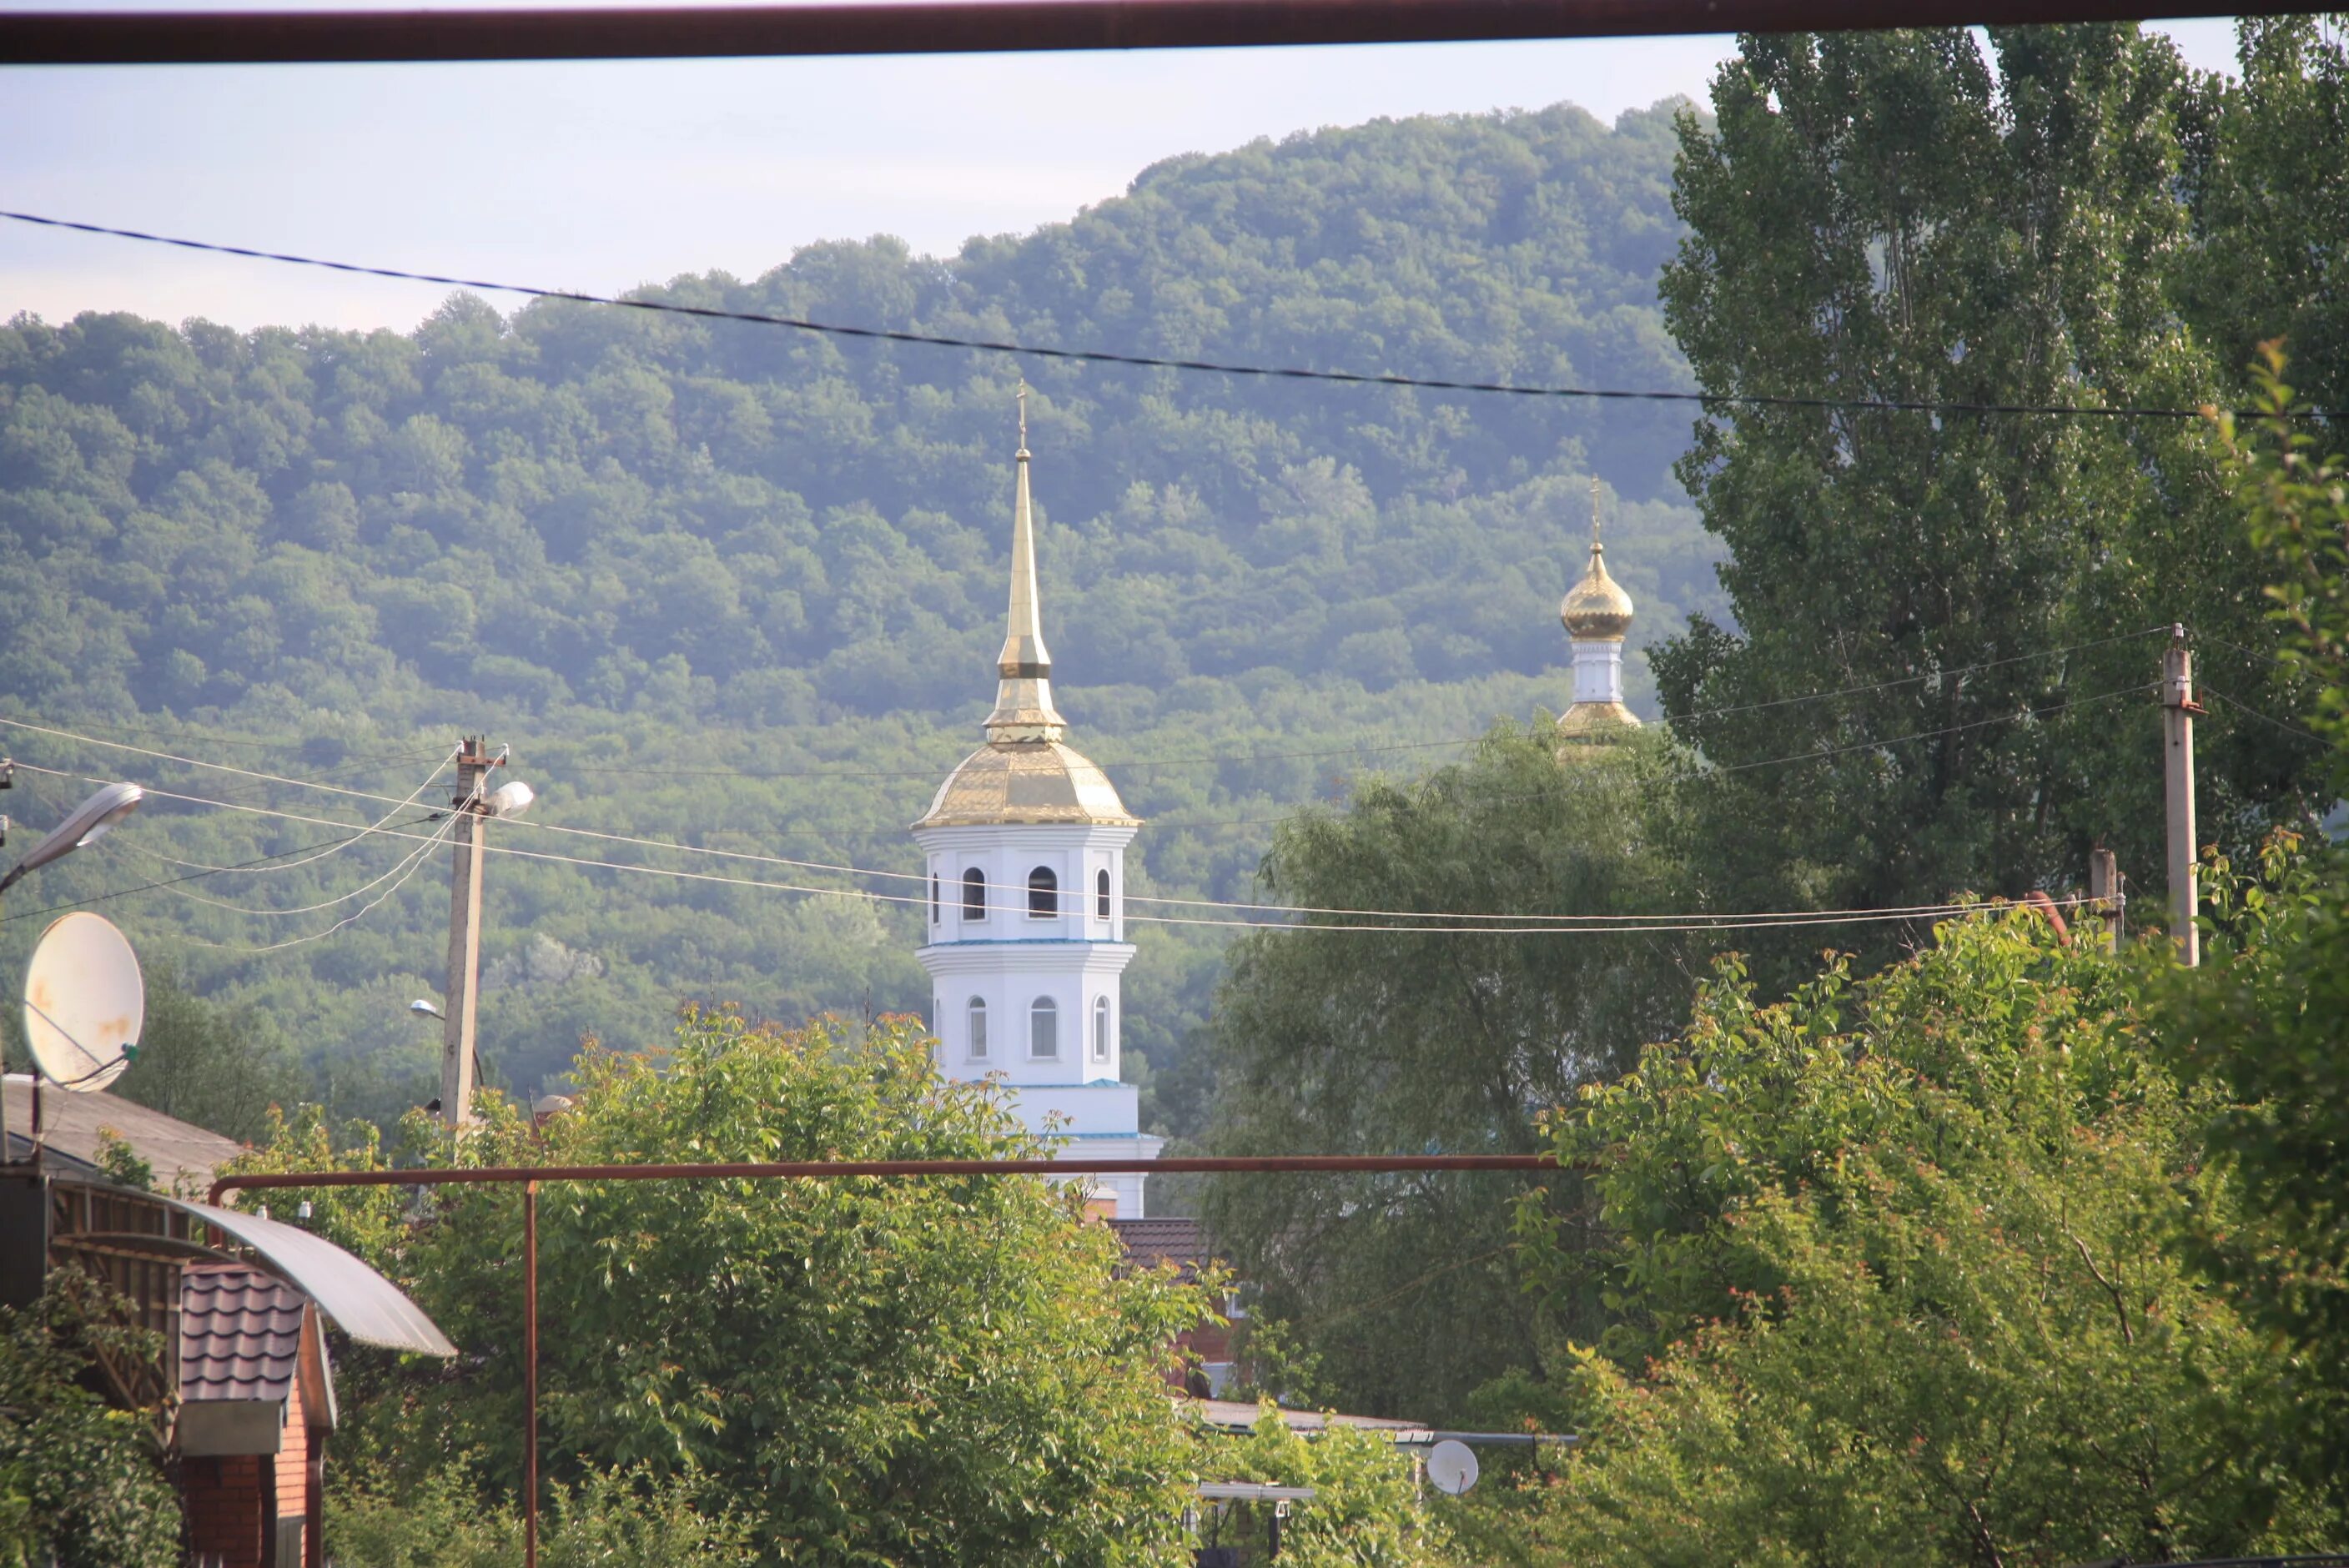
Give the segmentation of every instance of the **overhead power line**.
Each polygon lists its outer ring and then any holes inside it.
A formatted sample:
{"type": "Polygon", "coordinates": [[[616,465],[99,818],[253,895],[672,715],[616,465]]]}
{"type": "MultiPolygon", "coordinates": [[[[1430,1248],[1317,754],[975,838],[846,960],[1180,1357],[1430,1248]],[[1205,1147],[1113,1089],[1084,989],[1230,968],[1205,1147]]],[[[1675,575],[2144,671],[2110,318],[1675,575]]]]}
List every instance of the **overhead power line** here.
{"type": "MultiPolygon", "coordinates": [[[[1543,398],[1694,405],[1705,407],[1976,416],[2024,416],[2196,419],[2209,412],[2202,407],[1980,402],[1922,399],[1857,398],[1544,386],[1180,358],[1056,346],[822,322],[807,318],[523,284],[325,259],[0,209],[0,218],[54,229],[367,276],[718,321],[737,322],[833,336],[1073,362],[1228,376],[1543,398]]],[[[2239,418],[2266,417],[2259,410],[2237,410],[2239,418]]]]}
{"type": "MultiPolygon", "coordinates": [[[[1644,929],[1626,923],[1646,920],[1649,916],[1578,916],[1347,909],[1216,900],[1195,900],[1157,895],[1128,894],[1127,902],[1158,905],[1295,915],[1321,913],[1397,919],[1509,922],[1539,922],[1542,929],[1644,929]]],[[[886,870],[672,841],[637,835],[553,823],[534,819],[519,819],[514,825],[531,830],[655,850],[871,880],[921,883],[928,881],[927,874],[886,870]]],[[[1836,757],[1927,740],[1982,727],[2041,718],[2073,708],[2115,700],[2150,689],[2145,682],[2113,690],[1893,738],[1867,740],[1722,767],[1717,770],[1724,773],[1829,759],[1836,757]]],[[[181,764],[363,799],[390,801],[392,798],[256,771],[177,754],[160,753],[119,742],[98,740],[52,727],[31,725],[29,721],[1,720],[57,738],[158,757],[181,764]]],[[[1731,922],[1754,918],[1793,923],[1821,918],[1920,918],[1937,913],[1959,913],[1960,906],[1930,905],[1906,911],[1770,912],[1758,917],[1744,914],[1682,914],[1672,918],[1689,922],[1731,922]]],[[[745,884],[774,888],[779,891],[840,896],[866,896],[898,903],[928,903],[926,893],[898,896],[860,891],[745,880],[745,884]]],[[[1239,921],[1129,913],[1127,919],[1159,923],[1251,923],[1239,921]]],[[[168,797],[226,809],[269,812],[243,803],[156,791],[168,797]]],[[[1027,906],[1015,894],[1009,903],[985,905],[989,913],[1022,913],[1027,906]]],[[[1961,668],[1988,668],[2038,655],[2017,655],[1961,668]]],[[[406,799],[392,801],[395,812],[410,805],[428,781],[406,799]]],[[[656,872],[657,868],[621,866],[617,861],[578,862],[656,872]]],[[[531,854],[534,853],[495,845],[492,852],[531,854]]],[[[1822,695],[1845,695],[1872,687],[1856,687],[1822,695]]],[[[248,913],[307,913],[311,911],[274,912],[246,910],[248,913]]],[[[1285,920],[1255,923],[1291,925],[1299,923],[1285,920]]],[[[1907,679],[1879,684],[1880,687],[1907,684],[1907,679]]],[[[1535,799],[1528,795],[1486,799],[1535,799]]],[[[568,859],[572,857],[541,856],[549,859],[568,859]]],[[[2102,642],[2125,640],[2117,636],[2102,642]]],[[[1362,929],[1350,924],[1343,929],[1362,929]]]]}
{"type": "MultiPolygon", "coordinates": [[[[257,868],[285,855],[297,855],[356,841],[369,830],[360,830],[339,839],[326,841],[224,867],[193,870],[181,876],[160,880],[112,890],[78,900],[67,901],[0,917],[1,924],[81,908],[116,899],[154,891],[225,872],[257,868]]],[[[78,777],[46,769],[35,769],[58,777],[78,777]]],[[[428,822],[429,818],[419,818],[402,827],[428,822]]]]}
{"type": "MultiPolygon", "coordinates": [[[[2007,901],[1987,900],[1894,909],[1784,912],[1753,914],[1664,914],[1616,917],[1629,923],[1506,925],[1388,924],[1195,916],[1127,914],[1128,923],[1244,929],[1318,930],[1370,934],[1473,935],[1644,934],[1914,921],[2012,907],[2007,901]]],[[[924,893],[895,894],[611,861],[492,843],[477,846],[490,853],[538,861],[688,882],[919,907],[929,902],[924,893]]],[[[305,814],[160,789],[149,789],[152,796],[250,814],[340,827],[305,814]]],[[[264,946],[229,949],[259,954],[324,938],[349,925],[398,890],[398,882],[367,905],[325,931],[264,946]]],[[[409,869],[443,839],[453,815],[431,834],[393,833],[419,844],[409,869]]],[[[1024,898],[987,906],[990,913],[1025,912],[1024,898]]],[[[82,777],[20,763],[34,771],[58,777],[82,777]]],[[[1438,914],[1407,917],[1428,922],[1457,917],[1438,914]]],[[[2081,899],[2055,900],[2059,905],[2075,905],[2081,899]]]]}
{"type": "Polygon", "coordinates": [[[2328,738],[2313,731],[2275,717],[2199,680],[2195,684],[2198,695],[2214,697],[2228,707],[2286,733],[2323,745],[2333,744],[2328,738]]]}

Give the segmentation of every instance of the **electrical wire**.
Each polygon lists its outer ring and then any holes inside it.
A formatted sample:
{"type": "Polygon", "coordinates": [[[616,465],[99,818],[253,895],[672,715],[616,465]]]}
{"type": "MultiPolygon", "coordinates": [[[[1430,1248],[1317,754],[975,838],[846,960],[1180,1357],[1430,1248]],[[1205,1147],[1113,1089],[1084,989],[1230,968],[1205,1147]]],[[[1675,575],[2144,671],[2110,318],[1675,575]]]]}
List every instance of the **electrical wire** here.
{"type": "MultiPolygon", "coordinates": [[[[1455,920],[1520,923],[1487,927],[1495,931],[1602,929],[1634,931],[1658,929],[1744,929],[1736,922],[1754,918],[1787,924],[1868,918],[1911,918],[1961,912],[1957,905],[1916,906],[1902,911],[1771,912],[1759,916],[1692,913],[1673,917],[1685,924],[1661,928],[1639,923],[1651,916],[1538,916],[1517,913],[1493,914],[1468,913],[1342,909],[1129,894],[1126,902],[1167,906],[1294,914],[1324,913],[1399,920],[1455,920]],[[1529,921],[1540,923],[1531,928],[1521,923],[1529,921]]],[[[512,824],[541,831],[753,863],[884,881],[926,882],[927,873],[905,872],[695,845],[679,844],[639,836],[524,820],[512,824]]],[[[1826,759],[1840,755],[1933,738],[1992,725],[2014,723],[2152,689],[2149,682],[2089,697],[2076,698],[2015,714],[2006,714],[1906,736],[1868,741],[1723,767],[1718,772],[1737,772],[1763,767],[1826,759]]],[[[816,887],[792,883],[758,882],[748,883],[789,892],[832,896],[865,896],[894,903],[928,904],[926,895],[898,896],[857,890],[816,887]]],[[[1126,919],[1158,923],[1247,923],[1237,920],[1128,913],[1126,919]]],[[[1027,906],[1016,898],[1010,903],[984,905],[988,913],[1019,913],[1027,906]]],[[[175,756],[172,759],[243,774],[250,771],[175,756]]],[[[492,852],[527,854],[533,852],[492,845],[492,852]]],[[[1258,923],[1295,926],[1293,920],[1258,923]]],[[[233,802],[205,802],[238,809],[233,802]]],[[[636,867],[627,869],[656,871],[659,868],[636,867]]],[[[361,793],[336,789],[337,794],[361,793]]],[[[1434,929],[1425,925],[1402,929],[1434,929]]],[[[618,862],[595,861],[606,867],[618,862]]],[[[1341,929],[1366,929],[1350,924],[1341,929]]]]}
{"type": "MultiPolygon", "coordinates": [[[[1806,693],[1757,702],[1664,716],[1663,722],[1671,725],[1887,690],[1933,679],[1951,679],[1989,669],[2051,658],[2170,632],[2168,624],[2066,645],[1867,684],[1806,693]]],[[[1092,759],[1099,769],[1125,771],[1186,766],[1236,766],[1259,762],[1442,748],[1475,745],[1485,738],[1483,734],[1433,740],[1372,744],[1283,752],[1214,753],[1163,758],[1092,759]]],[[[759,780],[808,778],[936,779],[937,768],[894,769],[747,769],[631,767],[601,763],[566,770],[572,773],[689,778],[728,778],[759,780]]]]}
{"type": "Polygon", "coordinates": [[[1923,673],[1887,681],[1766,700],[1760,702],[1665,716],[1665,723],[1678,725],[1698,719],[1723,717],[1835,697],[1870,693],[1936,679],[1944,680],[2018,663],[2061,656],[2068,654],[2169,633],[2172,625],[2165,624],[2055,648],[1923,673]]]}
{"type": "Polygon", "coordinates": [[[1867,740],[1778,758],[1716,767],[1712,771],[1723,774],[1804,761],[1821,760],[1854,752],[1871,750],[1928,739],[1993,725],[2011,724],[2157,689],[2158,682],[2144,682],[2086,697],[2074,698],[2043,707],[1894,738],[1867,740]]]}
{"type": "Polygon", "coordinates": [[[2286,733],[2327,746],[2333,744],[2327,738],[2310,730],[2275,717],[2198,680],[2195,684],[2195,695],[2215,697],[2229,707],[2286,733]]]}
{"type": "MultiPolygon", "coordinates": [[[[434,782],[458,753],[453,748],[418,787],[384,816],[351,837],[305,858],[272,865],[257,865],[252,862],[232,867],[217,867],[180,860],[151,848],[133,842],[128,847],[167,863],[215,874],[251,870],[283,871],[297,868],[333,855],[385,827],[398,812],[411,805],[434,782]]],[[[305,913],[327,905],[316,905],[307,910],[274,911],[243,909],[240,906],[188,894],[202,902],[254,914],[305,913]]]]}
{"type": "MultiPolygon", "coordinates": [[[[164,761],[225,773],[274,784],[310,789],[374,801],[394,801],[397,798],[310,779],[292,778],[98,738],[17,718],[0,717],[1,726],[126,752],[164,761]]],[[[443,769],[457,753],[452,748],[440,765],[443,769]]],[[[397,801],[403,807],[414,799],[413,794],[405,800],[397,801]]]]}
{"type": "MultiPolygon", "coordinates": [[[[1891,910],[1811,911],[1745,915],[1639,915],[1621,918],[1642,923],[1605,925],[1452,926],[1431,924],[1369,924],[1136,914],[1124,916],[1128,923],[1245,929],[1317,930],[1402,934],[1510,935],[1690,933],[1905,921],[2014,907],[2006,900],[1977,900],[1891,910]]],[[[920,907],[929,903],[924,894],[895,894],[610,861],[483,842],[476,847],[488,853],[593,870],[621,872],[674,880],[920,907]]],[[[149,793],[187,803],[336,826],[303,814],[158,789],[149,793]]],[[[262,947],[229,949],[261,954],[333,934],[397,892],[397,884],[367,906],[323,932],[262,947]]],[[[454,813],[432,835],[396,834],[429,848],[440,842],[458,818],[454,813]]],[[[1023,911],[1025,903],[985,905],[990,913],[1023,911]]],[[[2076,897],[2054,901],[2060,906],[2075,905],[2085,901],[2076,897]]],[[[46,768],[37,771],[74,777],[46,768]]],[[[421,848],[413,861],[421,863],[421,848]]]]}
{"type": "MultiPolygon", "coordinates": [[[[41,915],[72,910],[156,890],[227,872],[247,869],[287,854],[298,854],[326,846],[320,844],[311,844],[232,866],[194,871],[183,876],[160,880],[113,890],[79,900],[65,902],[0,917],[0,924],[36,918],[41,915]]],[[[346,839],[326,841],[330,843],[346,842],[361,835],[354,832],[346,839]]],[[[426,823],[429,818],[418,818],[406,826],[426,823]]]]}
{"type": "Polygon", "coordinates": [[[429,857],[431,850],[452,830],[459,817],[452,814],[419,845],[399,868],[399,878],[370,902],[320,931],[258,945],[216,943],[181,932],[181,939],[197,946],[212,950],[255,955],[268,954],[325,939],[352,925],[399,891],[429,857]]]}
{"type": "MultiPolygon", "coordinates": [[[[1560,399],[1692,404],[1702,407],[1987,416],[2032,416],[2200,419],[2209,411],[2200,407],[1968,402],[1710,393],[1695,391],[1548,387],[1164,357],[1092,349],[1076,349],[820,322],[812,319],[452,276],[298,255],[0,209],[0,218],[32,225],[200,252],[396,280],[711,320],[744,323],[833,336],[1075,362],[1242,377],[1560,399]]],[[[2326,410],[2304,410],[2297,418],[2331,418],[2326,410]]],[[[2238,418],[2263,417],[2260,410],[2237,410],[2238,418]]]]}

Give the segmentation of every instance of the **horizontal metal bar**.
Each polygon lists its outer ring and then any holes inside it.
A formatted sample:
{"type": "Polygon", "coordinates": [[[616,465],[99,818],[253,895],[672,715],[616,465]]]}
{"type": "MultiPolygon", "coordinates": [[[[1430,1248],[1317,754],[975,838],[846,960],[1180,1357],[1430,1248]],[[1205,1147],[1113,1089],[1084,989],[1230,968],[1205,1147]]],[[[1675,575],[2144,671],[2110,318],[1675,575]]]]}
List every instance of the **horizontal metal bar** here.
{"type": "Polygon", "coordinates": [[[1093,1159],[926,1160],[692,1163],[450,1168],[387,1171],[288,1172],[222,1176],[212,1184],[207,1201],[216,1205],[227,1191],[296,1188],[492,1184],[540,1181],[1025,1175],[1056,1176],[1137,1173],[1295,1172],[1320,1173],[1559,1170],[1556,1157],[1538,1154],[1496,1155],[1350,1156],[1250,1156],[1093,1159]]]}
{"type": "Polygon", "coordinates": [[[1474,1446],[1578,1446],[1582,1440],[1579,1436],[1571,1434],[1483,1431],[1438,1429],[1431,1432],[1433,1441],[1453,1440],[1474,1446]]]}
{"type": "Polygon", "coordinates": [[[304,12],[17,12],[0,14],[0,63],[63,65],[226,64],[757,57],[812,57],[1190,48],[1628,36],[2149,19],[2292,13],[2306,5],[2245,0],[2217,10],[2209,0],[1916,0],[1897,8],[1877,0],[984,0],[904,5],[867,3],[784,5],[304,12]]]}

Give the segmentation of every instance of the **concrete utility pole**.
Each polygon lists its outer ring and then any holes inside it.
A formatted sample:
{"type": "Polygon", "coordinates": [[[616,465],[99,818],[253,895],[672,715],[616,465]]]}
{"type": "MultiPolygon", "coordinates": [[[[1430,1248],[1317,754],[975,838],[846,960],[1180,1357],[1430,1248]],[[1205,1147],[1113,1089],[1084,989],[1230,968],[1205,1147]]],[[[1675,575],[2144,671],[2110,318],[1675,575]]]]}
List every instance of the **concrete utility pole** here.
{"type": "Polygon", "coordinates": [[[484,783],[488,772],[505,759],[488,756],[482,738],[464,738],[457,756],[458,789],[451,806],[458,818],[452,827],[452,879],[447,986],[444,996],[444,1041],[440,1099],[443,1119],[451,1127],[460,1127],[471,1119],[471,1099],[473,1093],[482,881],[483,839],[490,812],[484,783]]]}
{"type": "Polygon", "coordinates": [[[2100,845],[2092,848],[2089,862],[2088,890],[2091,902],[2102,923],[2102,944],[2107,953],[2116,952],[2122,932],[2125,899],[2114,851],[2100,845]]]}
{"type": "Polygon", "coordinates": [[[2165,651],[2160,696],[2165,716],[2168,865],[2173,925],[2178,962],[2185,966],[2199,966],[2197,858],[2193,720],[2202,711],[2193,699],[2190,652],[2185,645],[2185,627],[2173,625],[2171,645],[2165,651]]]}

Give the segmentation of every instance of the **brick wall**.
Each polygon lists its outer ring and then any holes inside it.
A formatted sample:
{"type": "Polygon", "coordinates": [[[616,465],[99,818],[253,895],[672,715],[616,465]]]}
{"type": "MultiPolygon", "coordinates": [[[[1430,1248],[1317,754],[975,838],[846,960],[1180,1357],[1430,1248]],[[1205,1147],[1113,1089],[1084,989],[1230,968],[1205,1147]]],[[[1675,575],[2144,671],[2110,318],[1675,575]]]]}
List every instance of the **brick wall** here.
{"type": "Polygon", "coordinates": [[[264,1483],[274,1485],[275,1457],[264,1455],[188,1459],[182,1461],[181,1480],[192,1552],[216,1559],[220,1568],[261,1568],[264,1529],[274,1525],[274,1519],[264,1519],[264,1483]]]}
{"type": "Polygon", "coordinates": [[[276,1515],[302,1518],[305,1513],[307,1433],[302,1400],[297,1387],[295,1398],[289,1399],[286,1420],[282,1432],[280,1451],[275,1457],[276,1515]]]}

